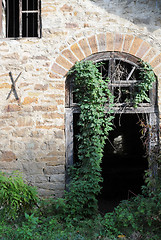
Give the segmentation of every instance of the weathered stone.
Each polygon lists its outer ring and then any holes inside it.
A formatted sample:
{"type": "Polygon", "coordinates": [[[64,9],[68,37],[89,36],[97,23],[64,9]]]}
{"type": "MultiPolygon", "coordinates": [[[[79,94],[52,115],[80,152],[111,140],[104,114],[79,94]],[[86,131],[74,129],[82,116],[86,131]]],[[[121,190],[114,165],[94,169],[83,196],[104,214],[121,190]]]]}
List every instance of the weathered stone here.
{"type": "Polygon", "coordinates": [[[48,113],[42,115],[43,118],[54,119],[56,118],[61,119],[59,118],[63,119],[64,117],[64,115],[63,114],[53,113],[49,113],[47,114],[48,113]]]}
{"type": "Polygon", "coordinates": [[[65,169],[64,165],[60,165],[58,166],[46,166],[44,169],[44,174],[48,175],[59,174],[65,174],[65,169]]]}
{"type": "Polygon", "coordinates": [[[43,111],[47,112],[52,111],[56,111],[57,110],[57,106],[53,106],[55,105],[51,106],[33,106],[33,110],[36,111],[42,111],[45,112],[43,111]]]}
{"type": "Polygon", "coordinates": [[[33,103],[38,103],[38,98],[34,97],[33,98],[29,97],[25,97],[23,103],[21,104],[25,105],[33,103]]]}
{"type": "Polygon", "coordinates": [[[42,91],[46,91],[48,89],[48,85],[46,83],[45,85],[39,84],[35,84],[34,89],[35,90],[42,91]]]}
{"type": "Polygon", "coordinates": [[[62,139],[64,138],[64,132],[62,131],[55,131],[54,136],[55,134],[55,138],[62,139]]]}
{"type": "Polygon", "coordinates": [[[92,52],[93,53],[94,53],[98,52],[98,48],[96,38],[95,36],[92,36],[88,38],[88,41],[90,45],[92,52]]]}
{"type": "Polygon", "coordinates": [[[57,183],[48,182],[46,183],[36,183],[36,186],[41,189],[54,190],[54,191],[57,190],[64,190],[65,189],[65,185],[66,184],[62,183],[57,182],[57,183]]]}
{"type": "Polygon", "coordinates": [[[28,174],[33,175],[41,174],[43,175],[44,164],[43,163],[33,162],[30,162],[26,163],[22,163],[23,171],[28,174]]]}
{"type": "Polygon", "coordinates": [[[17,160],[17,158],[15,154],[16,153],[14,153],[10,151],[1,151],[1,153],[2,153],[0,157],[0,161],[10,162],[16,160],[17,160]]]}
{"type": "Polygon", "coordinates": [[[63,7],[60,8],[61,11],[65,12],[69,12],[73,11],[73,10],[72,6],[70,6],[66,4],[64,4],[63,7]]]}
{"type": "Polygon", "coordinates": [[[21,110],[21,106],[19,105],[13,104],[9,104],[9,105],[5,107],[5,111],[8,112],[16,112],[21,110]]]}
{"type": "Polygon", "coordinates": [[[65,175],[63,174],[55,174],[50,176],[50,181],[53,182],[65,182],[65,175]]]}
{"type": "Polygon", "coordinates": [[[18,127],[31,126],[33,126],[34,123],[32,119],[30,118],[32,117],[27,116],[25,117],[19,117],[17,120],[18,127]]]}

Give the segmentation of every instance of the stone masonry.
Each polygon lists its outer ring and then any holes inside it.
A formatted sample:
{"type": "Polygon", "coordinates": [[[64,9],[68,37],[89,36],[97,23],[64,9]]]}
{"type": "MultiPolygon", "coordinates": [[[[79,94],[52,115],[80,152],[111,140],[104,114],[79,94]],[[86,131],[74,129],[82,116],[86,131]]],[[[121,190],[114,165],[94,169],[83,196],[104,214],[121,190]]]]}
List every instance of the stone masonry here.
{"type": "Polygon", "coordinates": [[[76,61],[79,61],[97,52],[112,51],[119,51],[129,53],[142,59],[151,64],[158,78],[159,88],[158,90],[159,104],[161,108],[161,90],[160,86],[161,74],[161,3],[156,4],[154,0],[139,0],[135,1],[127,0],[68,0],[64,1],[52,0],[42,0],[42,7],[41,11],[42,23],[42,38],[22,38],[17,40],[4,38],[0,38],[0,93],[1,97],[0,106],[0,134],[1,138],[0,147],[0,169],[9,172],[16,170],[21,171],[28,182],[38,187],[39,194],[42,196],[62,196],[65,188],[65,123],[64,119],[65,113],[65,82],[66,74],[76,61]],[[11,89],[10,71],[15,79],[21,73],[20,77],[16,83],[16,88],[19,100],[16,100],[13,91],[9,99],[6,99],[11,89]]]}

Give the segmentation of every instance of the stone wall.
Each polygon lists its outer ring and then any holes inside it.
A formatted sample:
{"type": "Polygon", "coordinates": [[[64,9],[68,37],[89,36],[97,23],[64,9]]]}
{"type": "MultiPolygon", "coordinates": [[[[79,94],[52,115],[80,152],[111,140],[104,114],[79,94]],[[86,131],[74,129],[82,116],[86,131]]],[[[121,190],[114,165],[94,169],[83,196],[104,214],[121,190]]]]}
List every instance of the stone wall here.
{"type": "MultiPolygon", "coordinates": [[[[0,93],[1,97],[0,106],[0,122],[1,126],[0,131],[1,138],[0,147],[0,168],[5,171],[9,171],[18,170],[23,172],[25,178],[32,184],[38,186],[40,195],[47,196],[51,195],[62,196],[65,185],[65,134],[64,130],[65,96],[65,75],[75,62],[80,60],[96,52],[113,50],[129,52],[151,62],[159,79],[161,72],[161,29],[161,17],[160,17],[161,5],[159,2],[157,7],[154,0],[140,0],[136,1],[126,0],[100,0],[96,1],[84,0],[59,1],[57,0],[42,0],[42,38],[26,38],[17,40],[9,39],[0,39],[0,93]],[[16,90],[20,100],[16,100],[13,91],[8,100],[7,97],[11,89],[11,79],[9,73],[11,72],[14,79],[21,73],[19,78],[16,83],[16,90]]],[[[159,87],[159,95],[161,94],[159,87]]]]}

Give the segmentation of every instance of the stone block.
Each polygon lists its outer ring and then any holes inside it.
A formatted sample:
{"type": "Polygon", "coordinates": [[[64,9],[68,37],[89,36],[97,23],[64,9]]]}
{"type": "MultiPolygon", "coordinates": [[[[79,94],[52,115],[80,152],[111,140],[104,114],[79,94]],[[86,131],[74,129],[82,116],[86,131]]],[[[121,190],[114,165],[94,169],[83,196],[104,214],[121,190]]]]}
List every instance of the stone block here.
{"type": "Polygon", "coordinates": [[[79,42],[79,46],[80,44],[81,48],[83,51],[86,57],[90,55],[92,53],[90,49],[86,38],[81,39],[79,42]]]}
{"type": "Polygon", "coordinates": [[[35,183],[44,183],[48,182],[48,177],[43,175],[38,175],[36,176],[35,177],[35,183]]]}
{"type": "Polygon", "coordinates": [[[25,97],[23,103],[21,104],[25,105],[33,103],[37,103],[36,104],[38,103],[38,98],[34,97],[30,98],[32,97],[25,97]]]}
{"type": "Polygon", "coordinates": [[[16,104],[10,104],[6,106],[4,110],[7,112],[16,112],[21,110],[21,106],[16,104]]]}
{"type": "Polygon", "coordinates": [[[97,36],[99,48],[99,51],[106,51],[106,38],[105,34],[98,34],[97,36]]]}
{"type": "Polygon", "coordinates": [[[43,175],[44,164],[39,162],[23,162],[22,164],[23,170],[25,173],[26,174],[31,175],[35,175],[42,174],[43,175]]]}
{"type": "Polygon", "coordinates": [[[123,44],[124,36],[123,34],[122,34],[115,34],[115,38],[114,49],[116,51],[120,51],[121,53],[123,44]]]}
{"type": "Polygon", "coordinates": [[[60,9],[61,11],[66,12],[72,12],[73,10],[72,6],[70,6],[66,4],[64,4],[60,9]]]}
{"type": "Polygon", "coordinates": [[[72,50],[66,49],[63,51],[62,50],[62,54],[68,59],[70,59],[68,60],[74,64],[77,60],[78,62],[78,60],[73,54],[71,51],[72,50]]]}
{"type": "Polygon", "coordinates": [[[154,68],[158,66],[161,62],[161,54],[157,54],[159,55],[155,57],[150,63],[150,65],[154,68]]]}
{"type": "Polygon", "coordinates": [[[157,49],[151,48],[146,55],[144,55],[142,59],[146,62],[150,63],[150,62],[153,58],[159,54],[157,49]]]}
{"type": "Polygon", "coordinates": [[[71,68],[73,64],[72,64],[62,56],[60,55],[56,60],[57,63],[67,69],[70,69],[71,68]]]}
{"type": "Polygon", "coordinates": [[[74,43],[71,47],[72,52],[74,53],[76,57],[80,60],[84,59],[85,57],[82,52],[78,44],[76,43],[74,43]]]}
{"type": "Polygon", "coordinates": [[[90,47],[92,51],[92,53],[94,53],[98,52],[98,48],[96,38],[96,36],[94,35],[90,37],[89,36],[88,41],[90,45],[90,47]]]}
{"type": "Polygon", "coordinates": [[[63,183],[58,183],[60,182],[57,183],[48,182],[44,183],[38,183],[34,184],[37,185],[35,186],[41,189],[54,190],[52,191],[60,190],[64,190],[65,188],[65,184],[63,183]]]}
{"type": "Polygon", "coordinates": [[[132,35],[125,35],[125,37],[123,47],[123,52],[127,52],[128,53],[132,44],[133,40],[134,40],[134,36],[132,35]]]}
{"type": "Polygon", "coordinates": [[[57,64],[55,62],[52,66],[52,71],[59,74],[63,76],[67,73],[67,70],[66,70],[57,64]]]}
{"type": "Polygon", "coordinates": [[[50,112],[51,111],[57,111],[57,109],[58,109],[56,105],[47,106],[39,105],[37,106],[33,106],[33,110],[36,111],[50,112]]]}
{"type": "Polygon", "coordinates": [[[33,126],[34,123],[31,117],[27,116],[23,117],[19,117],[17,120],[18,127],[33,126]]]}
{"type": "Polygon", "coordinates": [[[46,91],[48,88],[48,84],[43,85],[41,84],[35,84],[34,89],[35,90],[42,91],[46,91]]]}
{"type": "Polygon", "coordinates": [[[48,166],[44,167],[44,170],[43,171],[45,175],[61,174],[65,174],[65,166],[64,165],[61,165],[57,166],[48,166]]]}
{"type": "Polygon", "coordinates": [[[142,39],[135,37],[129,52],[131,53],[129,54],[136,55],[137,52],[141,45],[143,41],[142,39]]]}
{"type": "MultiPolygon", "coordinates": [[[[47,157],[46,166],[47,165],[48,166],[52,166],[65,165],[65,161],[64,157],[63,157],[57,156],[59,157],[47,157]]],[[[45,160],[46,158],[42,159],[45,160]]]]}
{"type": "Polygon", "coordinates": [[[1,151],[0,161],[11,162],[18,159],[17,158],[15,154],[16,153],[14,153],[11,151],[1,151]]]}
{"type": "Polygon", "coordinates": [[[114,49],[114,34],[112,33],[106,33],[106,41],[107,51],[113,51],[114,49]]]}
{"type": "Polygon", "coordinates": [[[50,178],[50,182],[65,182],[65,174],[53,174],[55,175],[51,175],[50,178]]]}

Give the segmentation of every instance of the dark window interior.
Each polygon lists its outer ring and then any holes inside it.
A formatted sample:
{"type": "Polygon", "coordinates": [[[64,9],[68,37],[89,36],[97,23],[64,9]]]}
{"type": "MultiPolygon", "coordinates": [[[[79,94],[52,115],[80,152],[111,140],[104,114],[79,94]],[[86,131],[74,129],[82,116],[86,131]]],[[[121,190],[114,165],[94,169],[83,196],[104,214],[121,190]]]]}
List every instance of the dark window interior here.
{"type": "Polygon", "coordinates": [[[36,0],[23,0],[22,3],[22,9],[23,11],[28,10],[37,10],[38,8],[38,1],[36,0]]]}
{"type": "Polygon", "coordinates": [[[6,30],[6,36],[9,37],[19,37],[19,0],[7,0],[6,3],[6,27],[7,25],[6,30]]]}
{"type": "Polygon", "coordinates": [[[38,26],[38,14],[36,13],[23,13],[22,16],[22,37],[38,37],[38,30],[37,32],[38,26]]]}
{"type": "Polygon", "coordinates": [[[20,12],[20,0],[6,0],[6,36],[9,37],[15,37],[13,38],[21,37],[19,32],[22,32],[22,37],[38,37],[38,24],[39,20],[38,13],[38,0],[22,0],[22,12],[20,12]],[[22,29],[19,28],[21,27],[22,29]]]}

